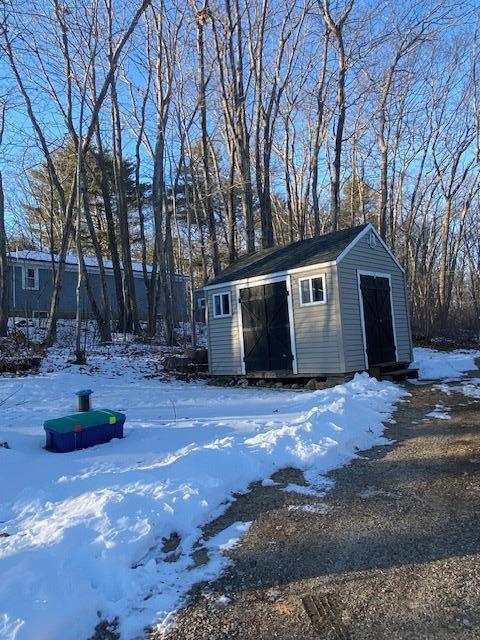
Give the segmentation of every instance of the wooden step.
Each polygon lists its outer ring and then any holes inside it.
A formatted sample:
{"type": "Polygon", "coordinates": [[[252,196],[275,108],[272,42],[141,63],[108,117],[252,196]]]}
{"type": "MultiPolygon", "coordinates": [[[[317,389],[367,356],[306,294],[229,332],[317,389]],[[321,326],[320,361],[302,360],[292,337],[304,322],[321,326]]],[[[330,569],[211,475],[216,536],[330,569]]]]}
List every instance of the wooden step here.
{"type": "Polygon", "coordinates": [[[397,372],[398,371],[403,371],[408,368],[408,363],[403,361],[398,362],[392,362],[384,363],[373,365],[369,367],[369,371],[370,375],[376,377],[397,372]]]}
{"type": "Polygon", "coordinates": [[[407,365],[406,364],[405,362],[392,362],[390,363],[385,363],[378,365],[376,365],[380,368],[381,372],[388,373],[405,369],[407,365]]]}
{"type": "Polygon", "coordinates": [[[398,370],[382,373],[378,379],[384,380],[388,380],[393,382],[397,382],[404,381],[408,379],[414,379],[418,378],[418,369],[403,368],[398,370]]]}

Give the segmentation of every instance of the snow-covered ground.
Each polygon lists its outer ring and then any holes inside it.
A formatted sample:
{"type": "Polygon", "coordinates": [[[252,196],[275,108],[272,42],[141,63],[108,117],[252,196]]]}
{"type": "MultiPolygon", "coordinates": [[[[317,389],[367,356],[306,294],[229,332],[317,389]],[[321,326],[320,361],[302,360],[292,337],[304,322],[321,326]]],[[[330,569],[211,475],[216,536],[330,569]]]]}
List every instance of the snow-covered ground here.
{"type": "MultiPolygon", "coordinates": [[[[327,486],[321,474],[354,458],[357,451],[384,441],[382,422],[389,420],[395,403],[405,392],[404,388],[359,374],[352,382],[322,391],[300,392],[255,388],[219,388],[196,383],[160,380],[151,376],[158,350],[125,345],[99,349],[84,369],[65,365],[66,351],[52,349],[39,375],[20,378],[0,378],[0,443],[6,441],[10,448],[0,448],[0,638],[11,640],[87,640],[100,617],[110,619],[119,616],[122,640],[140,637],[146,624],[165,624],[193,583],[218,576],[228,561],[221,552],[232,547],[248,530],[250,524],[238,522],[209,540],[202,540],[200,527],[226,510],[234,492],[244,492],[253,480],[268,480],[275,471],[287,466],[301,468],[312,486],[307,493],[321,496],[327,486]],[[45,452],[42,421],[75,411],[75,391],[87,387],[94,389],[94,405],[123,411],[127,414],[126,438],[68,455],[45,452]],[[196,566],[190,553],[203,546],[210,562],[196,566]],[[162,542],[174,533],[181,540],[177,550],[166,550],[162,542]]],[[[434,356],[418,353],[421,368],[434,356]]],[[[286,490],[303,490],[290,484],[286,490]]]]}
{"type": "Polygon", "coordinates": [[[449,352],[442,351],[426,348],[414,348],[414,361],[411,366],[419,369],[419,379],[428,380],[438,380],[442,379],[451,380],[455,380],[462,376],[462,374],[476,368],[475,359],[480,357],[480,350],[465,350],[461,349],[449,352]]]}

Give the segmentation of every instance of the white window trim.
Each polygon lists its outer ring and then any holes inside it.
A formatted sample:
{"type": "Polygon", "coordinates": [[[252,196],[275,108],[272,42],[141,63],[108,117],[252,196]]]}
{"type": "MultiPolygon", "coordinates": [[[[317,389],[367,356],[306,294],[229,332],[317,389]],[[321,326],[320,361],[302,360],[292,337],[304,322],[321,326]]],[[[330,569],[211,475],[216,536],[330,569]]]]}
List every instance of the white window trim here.
{"type": "Polygon", "coordinates": [[[299,288],[299,301],[301,307],[314,306],[327,304],[326,278],[324,274],[318,274],[298,279],[299,280],[298,284],[299,288]],[[320,278],[322,281],[322,286],[324,297],[324,299],[320,301],[313,301],[313,293],[312,280],[320,278]],[[312,301],[307,303],[302,302],[302,289],[301,284],[305,281],[309,281],[310,298],[312,301]]]}
{"type": "Polygon", "coordinates": [[[200,297],[198,298],[197,299],[197,308],[201,310],[206,308],[206,298],[204,297],[200,297]]]}
{"type": "MultiPolygon", "coordinates": [[[[232,308],[231,291],[224,291],[216,293],[212,296],[213,318],[225,318],[232,317],[232,308]],[[230,312],[227,314],[222,313],[217,315],[216,310],[215,298],[225,296],[223,295],[228,295],[229,301],[229,306],[230,312]]],[[[222,302],[221,307],[223,308],[222,302]]]]}
{"type": "Polygon", "coordinates": [[[24,290],[39,291],[39,267],[25,266],[22,269],[22,289],[24,290]],[[34,271],[34,286],[32,287],[27,285],[27,271],[30,269],[34,271]]]}

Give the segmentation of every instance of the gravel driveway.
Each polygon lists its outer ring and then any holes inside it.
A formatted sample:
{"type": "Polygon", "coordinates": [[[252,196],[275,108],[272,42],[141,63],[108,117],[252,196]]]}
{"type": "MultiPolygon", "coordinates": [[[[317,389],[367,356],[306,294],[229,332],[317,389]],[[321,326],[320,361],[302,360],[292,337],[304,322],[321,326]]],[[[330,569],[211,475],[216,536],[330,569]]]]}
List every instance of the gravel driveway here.
{"type": "Polygon", "coordinates": [[[229,553],[234,565],[216,583],[198,586],[188,606],[179,614],[176,628],[169,633],[168,640],[352,639],[432,639],[478,640],[480,633],[480,400],[456,392],[454,384],[447,385],[449,394],[431,385],[408,385],[412,397],[399,404],[395,423],[388,426],[385,434],[396,443],[368,450],[350,465],[330,473],[335,487],[323,497],[280,491],[287,482],[304,483],[301,473],[287,469],[273,478],[282,483],[276,487],[252,486],[250,494],[240,497],[224,516],[209,527],[208,536],[237,520],[255,521],[241,545],[229,553]]]}

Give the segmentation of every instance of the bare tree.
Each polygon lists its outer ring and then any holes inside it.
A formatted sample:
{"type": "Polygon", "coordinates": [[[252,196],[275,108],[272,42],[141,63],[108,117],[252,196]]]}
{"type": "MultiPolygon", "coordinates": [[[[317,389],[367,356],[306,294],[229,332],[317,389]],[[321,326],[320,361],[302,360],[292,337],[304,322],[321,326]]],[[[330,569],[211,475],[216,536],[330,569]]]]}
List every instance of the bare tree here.
{"type": "Polygon", "coordinates": [[[328,64],[328,55],[330,35],[330,31],[328,27],[325,30],[322,63],[318,83],[315,94],[316,102],[316,116],[313,135],[313,147],[311,153],[311,163],[310,170],[311,176],[314,225],[314,235],[320,235],[320,212],[318,188],[319,172],[319,153],[326,134],[325,112],[326,92],[326,76],[328,64]]]}
{"type": "Polygon", "coordinates": [[[209,139],[207,121],[206,84],[207,84],[205,72],[205,49],[204,32],[209,16],[209,12],[208,1],[205,1],[203,7],[196,10],[195,16],[197,31],[198,82],[198,100],[200,117],[201,139],[201,150],[203,170],[203,191],[202,196],[204,200],[204,204],[209,233],[209,242],[211,251],[212,265],[214,275],[218,274],[220,270],[220,260],[215,219],[212,201],[212,190],[209,145],[209,139]]]}
{"type": "MultiPolygon", "coordinates": [[[[138,315],[136,295],[131,252],[129,223],[126,197],[120,114],[116,84],[116,74],[113,74],[110,86],[110,91],[113,137],[113,164],[115,183],[118,227],[122,256],[124,291],[123,309],[127,314],[127,318],[122,318],[123,330],[132,330],[137,334],[142,333],[138,315]]],[[[105,0],[108,18],[109,63],[112,67],[115,50],[113,31],[114,27],[112,0],[105,0]]]]}
{"type": "Polygon", "coordinates": [[[158,7],[152,7],[151,16],[155,35],[156,45],[154,72],[156,121],[155,140],[153,151],[152,205],[155,228],[155,249],[159,270],[157,279],[156,262],[152,270],[152,298],[155,302],[154,317],[150,318],[150,324],[153,329],[156,322],[156,305],[159,283],[164,305],[163,321],[167,344],[174,344],[174,311],[173,290],[174,268],[171,218],[171,212],[167,204],[165,165],[166,155],[166,133],[171,109],[174,78],[176,67],[176,52],[185,14],[184,10],[175,12],[170,17],[163,0],[159,0],[158,7]]]}
{"type": "MultiPolygon", "coordinates": [[[[6,236],[5,227],[5,206],[3,184],[2,173],[0,169],[0,337],[6,336],[8,331],[9,303],[9,273],[6,236]]],[[[0,146],[1,148],[5,127],[5,120],[6,108],[5,104],[2,100],[0,103],[0,146]]]]}
{"type": "MultiPolygon", "coordinates": [[[[442,1],[433,6],[428,3],[426,11],[422,12],[423,6],[419,9],[421,13],[420,18],[417,11],[412,14],[407,10],[407,16],[401,16],[397,23],[388,27],[394,29],[394,42],[391,56],[387,63],[385,73],[380,83],[379,116],[379,121],[377,137],[380,155],[380,199],[377,224],[380,234],[385,238],[387,234],[388,169],[388,139],[386,135],[388,117],[388,102],[395,87],[395,81],[398,74],[402,71],[402,86],[406,88],[407,83],[405,77],[408,70],[401,67],[401,62],[432,36],[434,30],[441,27],[445,17],[445,3],[442,1]]],[[[382,56],[388,55],[382,47],[382,56]]],[[[389,40],[388,33],[384,39],[389,40]]]]}
{"type": "MultiPolygon", "coordinates": [[[[160,314],[167,342],[174,342],[176,271],[188,274],[191,290],[243,253],[361,222],[375,222],[406,268],[415,329],[427,333],[459,326],[462,317],[472,318],[478,302],[478,259],[473,230],[478,228],[479,125],[476,29],[469,3],[460,6],[451,0],[359,3],[354,0],[290,0],[280,3],[269,0],[194,0],[181,4],[163,0],[137,1],[133,8],[120,0],[29,1],[9,1],[0,35],[6,62],[28,119],[25,140],[35,138],[38,145],[24,144],[18,167],[43,167],[42,211],[34,218],[19,212],[19,238],[50,250],[54,279],[47,339],[53,340],[67,252],[76,243],[82,287],[105,339],[110,321],[110,297],[116,296],[118,319],[131,316],[134,330],[139,331],[132,260],[141,259],[147,296],[149,333],[154,333],[160,314]],[[66,180],[58,165],[58,150],[67,143],[77,158],[74,180],[66,180]],[[101,273],[97,292],[91,270],[81,264],[94,255],[101,273]],[[111,257],[116,291],[108,291],[106,259],[111,257]],[[126,167],[134,167],[135,178],[125,187],[126,167]],[[36,12],[34,26],[27,10],[36,12]]],[[[38,204],[35,181],[19,169],[29,205],[38,204]]],[[[6,165],[2,166],[9,204],[13,202],[6,165]]],[[[193,296],[188,301],[190,320],[194,318],[193,296]]]]}
{"type": "MultiPolygon", "coordinates": [[[[4,23],[1,28],[5,51],[21,94],[24,100],[29,118],[43,152],[58,197],[65,222],[52,295],[47,331],[46,343],[51,344],[55,338],[57,313],[64,272],[65,260],[72,234],[74,209],[76,198],[76,186],[81,186],[77,176],[74,187],[69,194],[65,193],[57,172],[47,140],[46,135],[35,112],[29,90],[22,77],[22,73],[13,48],[8,24],[4,23]]],[[[141,16],[150,4],[151,0],[143,0],[126,27],[121,32],[108,62],[104,79],[97,96],[90,106],[89,120],[85,128],[85,134],[79,142],[80,151],[84,158],[96,129],[99,114],[114,76],[121,53],[132,34],[141,16]]],[[[72,78],[68,70],[71,69],[71,57],[66,55],[65,42],[65,12],[64,8],[54,4],[59,9],[58,18],[61,32],[60,41],[67,71],[67,109],[63,108],[53,87],[51,80],[47,78],[49,93],[64,117],[72,137],[74,129],[73,124],[73,109],[70,92],[73,88],[72,78]]],[[[28,49],[33,48],[36,62],[39,61],[40,50],[35,48],[35,38],[32,43],[26,43],[27,34],[22,32],[19,36],[28,49]]],[[[108,340],[110,329],[106,322],[101,321],[99,327],[104,339],[108,340]]],[[[13,8],[10,15],[17,16],[13,8]]],[[[94,17],[98,9],[95,4],[94,17]]]]}
{"type": "MultiPolygon", "coordinates": [[[[249,78],[245,81],[244,67],[246,63],[243,20],[239,0],[224,0],[225,24],[221,25],[223,32],[219,33],[220,18],[211,11],[212,25],[216,55],[219,72],[219,80],[225,124],[225,133],[230,159],[230,184],[233,184],[236,166],[240,177],[239,189],[242,202],[243,218],[246,237],[246,248],[248,253],[255,251],[255,229],[250,140],[246,103],[248,94],[249,78]]],[[[232,237],[230,243],[230,260],[234,259],[236,252],[232,237]]],[[[233,232],[233,219],[231,219],[232,236],[233,232]]],[[[234,196],[232,191],[230,197],[234,196]]]]}
{"type": "Polygon", "coordinates": [[[279,114],[281,99],[292,73],[303,33],[303,27],[307,12],[308,5],[304,5],[297,13],[297,2],[289,2],[281,19],[273,59],[269,61],[267,54],[268,20],[271,9],[269,0],[262,0],[258,16],[255,21],[250,18],[249,32],[250,38],[250,59],[254,76],[255,112],[254,116],[255,138],[254,146],[257,195],[259,203],[262,235],[262,246],[266,248],[274,245],[273,229],[271,184],[272,178],[271,164],[276,122],[279,114]]]}
{"type": "Polygon", "coordinates": [[[345,85],[348,66],[344,40],[344,29],[354,5],[354,0],[348,0],[339,16],[336,20],[331,11],[330,0],[322,0],[322,10],[326,26],[334,40],[337,51],[338,65],[337,90],[337,97],[336,104],[338,113],[336,121],[334,137],[334,150],[332,168],[330,209],[331,217],[331,224],[333,231],[338,228],[340,213],[340,183],[343,139],[347,105],[345,91],[345,85]]]}

